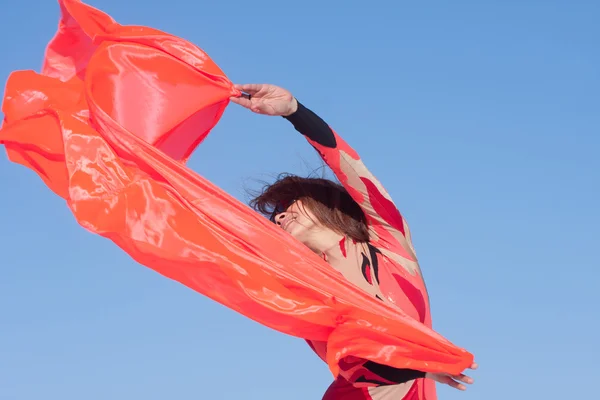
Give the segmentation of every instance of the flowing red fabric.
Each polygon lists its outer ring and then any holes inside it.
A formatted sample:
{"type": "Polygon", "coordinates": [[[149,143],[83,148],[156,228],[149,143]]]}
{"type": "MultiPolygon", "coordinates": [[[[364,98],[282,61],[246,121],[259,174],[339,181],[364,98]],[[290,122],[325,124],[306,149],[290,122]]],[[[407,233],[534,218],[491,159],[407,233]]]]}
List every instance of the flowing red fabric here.
{"type": "Polygon", "coordinates": [[[401,368],[458,374],[471,365],[473,356],[406,315],[360,291],[299,242],[261,216],[185,166],[185,161],[220,119],[232,96],[241,96],[221,70],[201,49],[179,38],[151,28],[119,25],[109,16],[77,0],[59,0],[62,16],[57,34],[49,43],[41,74],[30,71],[16,71],[8,79],[3,105],[5,117],[0,136],[10,159],[35,171],[53,192],[65,199],[78,222],[90,231],[112,240],[136,261],[272,329],[301,338],[327,342],[329,368],[337,376],[339,361],[349,355],[401,368]]]}

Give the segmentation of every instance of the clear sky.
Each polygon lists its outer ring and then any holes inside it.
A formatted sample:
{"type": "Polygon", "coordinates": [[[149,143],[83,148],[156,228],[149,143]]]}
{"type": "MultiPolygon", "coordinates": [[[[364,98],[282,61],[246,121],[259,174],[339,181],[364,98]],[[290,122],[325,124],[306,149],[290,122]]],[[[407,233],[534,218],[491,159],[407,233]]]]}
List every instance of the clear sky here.
{"type": "MultiPolygon", "coordinates": [[[[282,1],[94,0],[89,2],[124,24],[148,25],[182,37],[202,47],[236,83],[274,83],[290,89],[302,102],[326,119],[355,149],[388,190],[409,222],[431,296],[434,329],[475,354],[481,369],[474,374],[477,383],[465,393],[439,387],[440,400],[476,400],[596,398],[600,351],[600,263],[598,255],[600,232],[600,3],[596,1],[460,1],[433,2],[329,0],[282,1]]],[[[32,171],[8,162],[3,150],[0,156],[0,400],[215,399],[260,399],[319,400],[331,380],[330,372],[303,341],[267,329],[138,264],[109,241],[90,234],[78,226],[63,201],[52,194],[32,171]]],[[[259,116],[232,104],[214,131],[192,157],[190,167],[243,201],[247,192],[281,171],[305,174],[321,165],[312,148],[281,118],[259,116]]],[[[8,2],[2,9],[0,78],[4,84],[11,70],[40,68],[45,46],[56,30],[59,10],[56,1],[8,2]]]]}

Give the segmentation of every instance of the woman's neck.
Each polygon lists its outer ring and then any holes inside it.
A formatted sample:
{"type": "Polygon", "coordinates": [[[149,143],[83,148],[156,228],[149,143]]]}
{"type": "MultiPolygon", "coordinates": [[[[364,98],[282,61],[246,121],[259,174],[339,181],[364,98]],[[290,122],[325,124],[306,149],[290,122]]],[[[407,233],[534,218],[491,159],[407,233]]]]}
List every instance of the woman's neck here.
{"type": "Polygon", "coordinates": [[[317,241],[309,247],[317,254],[330,264],[335,266],[345,261],[347,257],[347,248],[348,244],[345,236],[332,232],[327,232],[327,234],[320,233],[317,241]]]}

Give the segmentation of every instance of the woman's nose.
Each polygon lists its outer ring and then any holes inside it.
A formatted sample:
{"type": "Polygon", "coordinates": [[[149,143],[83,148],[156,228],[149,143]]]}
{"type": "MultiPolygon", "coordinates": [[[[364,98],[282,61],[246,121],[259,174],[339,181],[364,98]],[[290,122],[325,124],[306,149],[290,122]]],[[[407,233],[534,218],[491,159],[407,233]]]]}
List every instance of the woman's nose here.
{"type": "Polygon", "coordinates": [[[275,223],[279,225],[281,225],[287,214],[285,211],[280,213],[275,216],[275,223]]]}

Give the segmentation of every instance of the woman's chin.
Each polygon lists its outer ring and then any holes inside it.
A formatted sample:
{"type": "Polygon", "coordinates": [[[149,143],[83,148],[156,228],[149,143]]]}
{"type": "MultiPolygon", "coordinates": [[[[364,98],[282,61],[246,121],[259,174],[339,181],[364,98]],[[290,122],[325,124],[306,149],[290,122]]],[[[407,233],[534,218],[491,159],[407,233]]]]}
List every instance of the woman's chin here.
{"type": "Polygon", "coordinates": [[[287,228],[286,230],[291,236],[300,241],[303,242],[303,240],[302,239],[306,230],[304,227],[298,224],[294,223],[293,223],[289,225],[291,226],[285,227],[287,228]]]}

